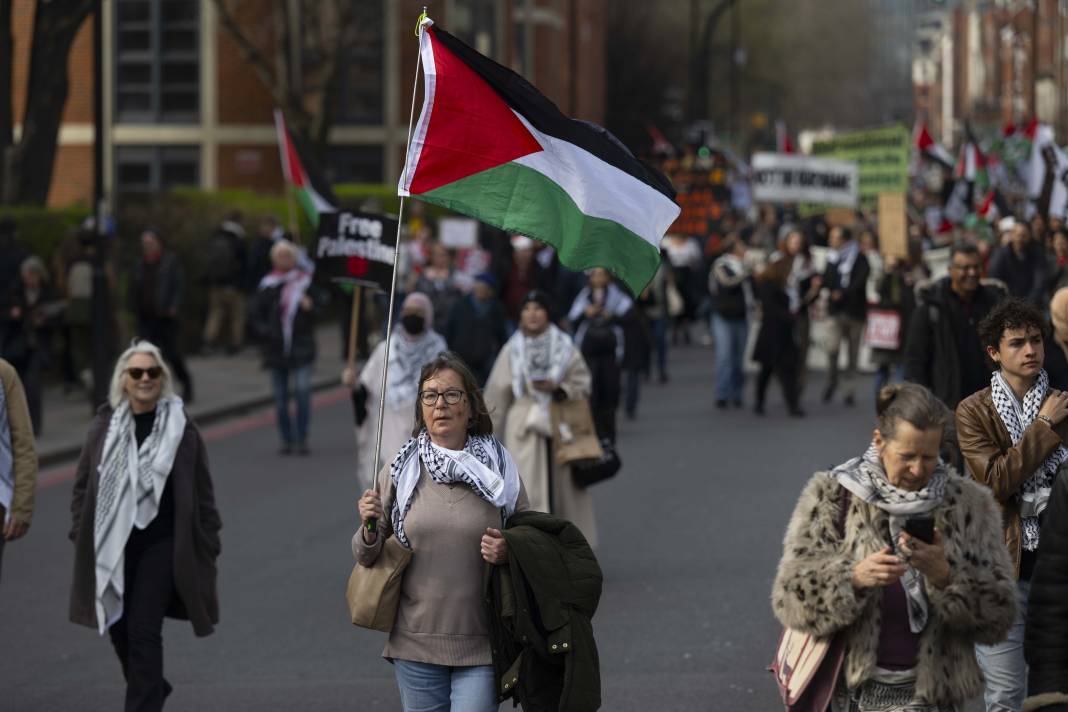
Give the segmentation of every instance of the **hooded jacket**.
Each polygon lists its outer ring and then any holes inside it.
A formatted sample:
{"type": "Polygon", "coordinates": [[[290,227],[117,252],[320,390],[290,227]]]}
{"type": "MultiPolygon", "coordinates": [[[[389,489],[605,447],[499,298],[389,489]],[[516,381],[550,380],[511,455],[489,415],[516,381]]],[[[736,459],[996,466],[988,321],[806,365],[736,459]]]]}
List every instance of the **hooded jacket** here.
{"type": "Polygon", "coordinates": [[[526,712],[594,712],[601,704],[599,662],[591,621],[601,596],[603,577],[595,556],[579,529],[569,522],[534,510],[514,513],[503,533],[508,545],[508,567],[487,567],[484,588],[490,623],[490,636],[500,701],[513,696],[526,712]]]}

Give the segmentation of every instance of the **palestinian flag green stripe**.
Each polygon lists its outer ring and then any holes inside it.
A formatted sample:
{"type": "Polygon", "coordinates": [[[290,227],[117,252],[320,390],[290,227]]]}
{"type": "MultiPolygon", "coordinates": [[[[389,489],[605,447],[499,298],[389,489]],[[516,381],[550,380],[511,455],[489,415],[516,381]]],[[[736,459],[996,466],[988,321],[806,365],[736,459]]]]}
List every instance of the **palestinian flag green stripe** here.
{"type": "Polygon", "coordinates": [[[512,162],[479,172],[422,194],[420,199],[470,216],[506,231],[528,235],[534,234],[557,250],[562,261],[573,269],[580,270],[610,264],[624,282],[642,284],[648,281],[650,266],[659,262],[659,252],[650,242],[612,220],[590,216],[583,213],[573,199],[559,184],[537,170],[512,162]],[[551,229],[546,229],[548,223],[555,223],[551,229]]]}

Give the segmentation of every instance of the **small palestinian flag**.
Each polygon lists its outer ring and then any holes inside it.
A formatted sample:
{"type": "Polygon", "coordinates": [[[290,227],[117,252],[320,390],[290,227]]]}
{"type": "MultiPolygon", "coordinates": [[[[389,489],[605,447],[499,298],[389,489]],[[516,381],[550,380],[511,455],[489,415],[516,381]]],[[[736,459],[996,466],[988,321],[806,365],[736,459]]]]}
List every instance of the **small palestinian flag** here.
{"type": "Polygon", "coordinates": [[[954,163],[952,156],[947,149],[933,140],[925,122],[918,121],[915,126],[913,132],[914,148],[925,158],[936,162],[948,168],[953,167],[954,163]]]}
{"type": "Polygon", "coordinates": [[[978,213],[987,223],[992,224],[1002,217],[1011,215],[1011,210],[1003,195],[996,189],[990,189],[982,200],[978,208],[978,213]]]}
{"type": "Polygon", "coordinates": [[[634,294],[640,293],[655,273],[660,262],[659,243],[680,212],[672,186],[664,177],[635,158],[614,136],[599,126],[569,118],[522,77],[482,55],[424,19],[419,39],[425,91],[423,108],[413,134],[398,192],[465,214],[509,232],[526,235],[554,246],[564,266],[574,270],[605,266],[623,280],[634,294]]]}
{"type": "Polygon", "coordinates": [[[295,189],[298,201],[308,216],[313,226],[318,226],[320,213],[337,211],[337,200],[327,182],[321,177],[289,131],[281,110],[275,109],[274,115],[283,172],[286,182],[295,189]]]}

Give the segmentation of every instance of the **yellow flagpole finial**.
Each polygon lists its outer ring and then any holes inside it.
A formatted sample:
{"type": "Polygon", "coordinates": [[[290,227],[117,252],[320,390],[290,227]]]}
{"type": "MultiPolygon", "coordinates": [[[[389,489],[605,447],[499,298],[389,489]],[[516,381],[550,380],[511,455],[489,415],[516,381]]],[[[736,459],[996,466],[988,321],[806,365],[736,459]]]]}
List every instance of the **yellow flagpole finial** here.
{"type": "Polygon", "coordinates": [[[422,30],[424,21],[428,19],[428,15],[426,6],[424,6],[422,13],[418,16],[417,22],[414,33],[417,38],[419,37],[422,30]]]}

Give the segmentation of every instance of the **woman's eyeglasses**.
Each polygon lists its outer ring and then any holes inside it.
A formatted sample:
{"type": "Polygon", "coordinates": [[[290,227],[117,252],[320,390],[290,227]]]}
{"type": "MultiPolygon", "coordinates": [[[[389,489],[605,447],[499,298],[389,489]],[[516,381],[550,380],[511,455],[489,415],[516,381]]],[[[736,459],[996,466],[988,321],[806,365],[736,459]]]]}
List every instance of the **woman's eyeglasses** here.
{"type": "Polygon", "coordinates": [[[454,405],[460,402],[464,396],[464,391],[459,389],[450,389],[443,392],[432,390],[425,390],[420,392],[419,396],[423,405],[428,406],[435,406],[438,400],[439,396],[444,398],[446,405],[454,405]]]}
{"type": "Polygon", "coordinates": [[[150,380],[157,380],[162,375],[162,368],[158,367],[143,368],[135,367],[128,368],[127,372],[132,379],[136,381],[141,380],[146,374],[150,380]]]}

